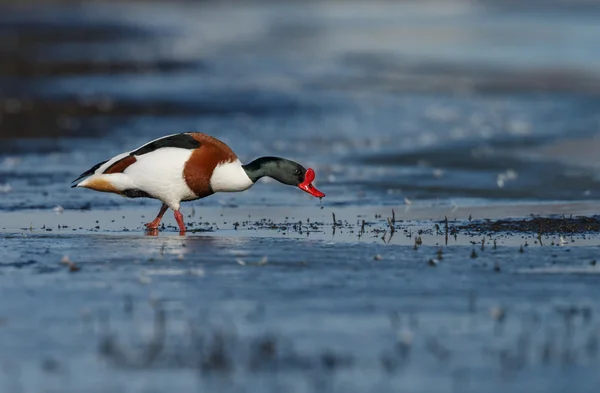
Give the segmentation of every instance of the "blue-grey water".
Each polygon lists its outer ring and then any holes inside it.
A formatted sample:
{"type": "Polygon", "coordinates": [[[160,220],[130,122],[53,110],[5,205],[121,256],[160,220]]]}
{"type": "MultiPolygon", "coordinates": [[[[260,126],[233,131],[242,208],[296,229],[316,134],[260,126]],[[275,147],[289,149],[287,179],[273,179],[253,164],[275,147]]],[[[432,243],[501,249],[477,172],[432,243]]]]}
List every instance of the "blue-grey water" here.
{"type": "Polygon", "coordinates": [[[162,391],[315,392],[412,391],[416,392],[595,391],[598,381],[597,235],[590,233],[574,237],[543,233],[489,235],[482,250],[482,236],[459,235],[448,242],[432,229],[446,216],[463,224],[476,219],[595,213],[600,192],[596,154],[600,145],[599,5],[592,2],[543,1],[526,4],[499,1],[353,2],[213,2],[206,1],[4,7],[0,21],[0,275],[0,392],[158,392],[162,391]],[[178,238],[169,213],[166,228],[158,237],[145,237],[140,225],[155,215],[160,204],[70,188],[70,181],[94,164],[160,136],[183,131],[201,131],[222,139],[246,162],[262,155],[281,155],[316,169],[316,185],[328,195],[321,202],[293,189],[266,180],[245,193],[214,196],[185,205],[186,219],[197,232],[178,238]],[[391,239],[387,220],[393,208],[398,223],[391,239]],[[333,228],[332,213],[342,222],[333,228]]]}

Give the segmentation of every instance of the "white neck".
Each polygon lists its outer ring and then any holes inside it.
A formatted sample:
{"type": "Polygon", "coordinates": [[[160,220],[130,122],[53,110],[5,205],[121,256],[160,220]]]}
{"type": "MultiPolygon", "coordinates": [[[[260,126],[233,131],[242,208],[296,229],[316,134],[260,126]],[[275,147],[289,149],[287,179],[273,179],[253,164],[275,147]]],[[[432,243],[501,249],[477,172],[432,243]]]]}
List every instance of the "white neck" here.
{"type": "Polygon", "coordinates": [[[213,171],[210,181],[210,186],[214,192],[237,192],[246,190],[254,184],[244,170],[240,161],[236,159],[235,161],[222,163],[218,164],[213,171]]]}

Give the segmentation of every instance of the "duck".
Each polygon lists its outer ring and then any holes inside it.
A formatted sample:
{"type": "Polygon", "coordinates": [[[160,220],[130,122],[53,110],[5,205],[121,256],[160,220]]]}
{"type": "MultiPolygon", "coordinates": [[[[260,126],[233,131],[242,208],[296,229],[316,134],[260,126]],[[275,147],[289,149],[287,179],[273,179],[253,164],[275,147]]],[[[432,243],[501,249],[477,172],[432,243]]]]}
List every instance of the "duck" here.
{"type": "Polygon", "coordinates": [[[307,169],[295,161],[275,156],[264,156],[244,165],[228,145],[216,138],[200,132],[187,132],[169,135],[153,140],[133,150],[119,154],[108,160],[96,164],[82,174],[72,182],[71,188],[85,188],[100,192],[114,193],[128,198],[151,198],[161,201],[162,205],[156,218],[145,225],[146,229],[157,231],[164,215],[169,208],[173,211],[181,235],[185,234],[186,228],[180,208],[182,202],[197,200],[219,192],[239,192],[247,190],[263,177],[270,177],[285,185],[294,186],[314,197],[321,198],[326,196],[312,184],[316,175],[312,168],[307,169]]]}

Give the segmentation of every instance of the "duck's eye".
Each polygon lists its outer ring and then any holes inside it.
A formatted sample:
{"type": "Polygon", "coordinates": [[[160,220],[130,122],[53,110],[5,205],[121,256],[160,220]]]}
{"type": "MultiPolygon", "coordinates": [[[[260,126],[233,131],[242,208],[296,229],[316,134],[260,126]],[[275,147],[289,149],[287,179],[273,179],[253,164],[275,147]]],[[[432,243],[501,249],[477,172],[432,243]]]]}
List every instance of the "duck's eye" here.
{"type": "Polygon", "coordinates": [[[294,175],[300,175],[301,174],[301,170],[300,169],[296,169],[294,173],[296,174],[294,175]]]}

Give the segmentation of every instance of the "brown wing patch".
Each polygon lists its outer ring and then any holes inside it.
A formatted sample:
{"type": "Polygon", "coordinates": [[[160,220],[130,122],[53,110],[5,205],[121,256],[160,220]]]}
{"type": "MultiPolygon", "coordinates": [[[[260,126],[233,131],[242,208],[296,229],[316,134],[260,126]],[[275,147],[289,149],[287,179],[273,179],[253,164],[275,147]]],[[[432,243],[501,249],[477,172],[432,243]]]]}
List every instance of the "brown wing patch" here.
{"type": "Polygon", "coordinates": [[[190,135],[197,141],[202,145],[212,145],[216,149],[220,151],[219,156],[224,158],[224,162],[231,162],[236,160],[237,158],[236,154],[234,153],[228,145],[218,139],[203,133],[196,132],[192,132],[188,134],[190,135]]]}
{"type": "Polygon", "coordinates": [[[101,177],[92,178],[84,185],[82,187],[102,192],[109,192],[118,194],[122,193],[118,189],[107,180],[101,177]]]}
{"type": "Polygon", "coordinates": [[[123,158],[117,161],[111,165],[103,172],[104,174],[123,173],[127,167],[128,168],[131,165],[137,161],[135,157],[131,155],[123,158]]]}
{"type": "Polygon", "coordinates": [[[200,147],[194,150],[190,158],[186,163],[184,169],[184,178],[187,184],[194,193],[200,198],[210,195],[214,192],[210,186],[210,180],[214,169],[219,163],[236,161],[237,157],[229,147],[221,141],[213,137],[200,133],[190,133],[191,136],[201,144],[200,147]]]}

